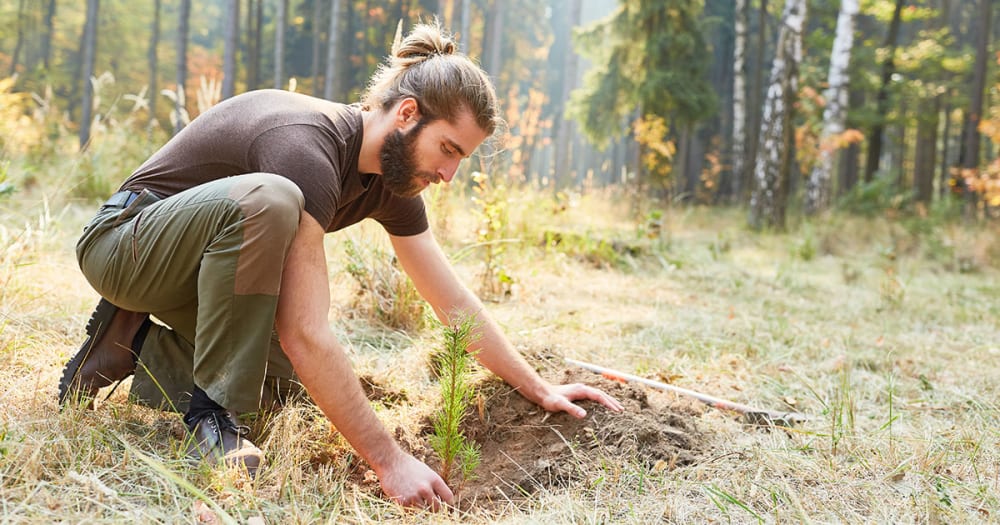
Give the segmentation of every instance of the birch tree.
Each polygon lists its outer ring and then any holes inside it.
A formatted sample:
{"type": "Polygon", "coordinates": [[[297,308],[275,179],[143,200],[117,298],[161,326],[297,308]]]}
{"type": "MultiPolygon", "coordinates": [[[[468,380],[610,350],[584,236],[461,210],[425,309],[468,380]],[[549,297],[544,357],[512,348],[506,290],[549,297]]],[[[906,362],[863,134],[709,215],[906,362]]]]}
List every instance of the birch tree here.
{"type": "Polygon", "coordinates": [[[733,126],[732,149],[733,153],[732,184],[732,195],[738,201],[743,189],[744,174],[746,167],[746,147],[747,143],[746,132],[746,83],[745,68],[747,29],[747,0],[736,0],[735,13],[735,29],[733,75],[733,126]]]}
{"type": "Polygon", "coordinates": [[[806,188],[805,203],[806,213],[811,214],[821,211],[829,205],[834,155],[837,149],[836,144],[837,139],[845,130],[848,102],[848,90],[849,78],[848,69],[853,42],[855,19],[859,11],[859,0],[842,0],[836,27],[836,34],[831,55],[830,69],[828,75],[828,87],[825,93],[826,105],[823,118],[824,123],[820,141],[819,159],[813,169],[806,188]]]}
{"type": "Polygon", "coordinates": [[[978,129],[982,113],[988,56],[990,56],[991,24],[991,16],[993,8],[993,0],[980,0],[979,6],[978,29],[976,36],[976,53],[973,71],[972,87],[969,110],[966,117],[962,134],[963,140],[961,167],[967,170],[977,170],[979,162],[979,154],[981,135],[978,129]]]}
{"type": "Polygon", "coordinates": [[[185,105],[185,87],[187,79],[187,46],[189,37],[191,0],[181,0],[179,11],[179,18],[177,40],[176,95],[174,100],[175,108],[172,117],[174,128],[174,134],[179,133],[187,123],[188,117],[185,105]]]}
{"type": "Polygon", "coordinates": [[[147,57],[148,61],[150,75],[149,86],[149,127],[151,131],[156,121],[156,104],[159,95],[158,90],[158,50],[160,35],[161,0],[153,0],[153,9],[154,13],[153,20],[151,27],[151,35],[147,57]]]}
{"type": "Polygon", "coordinates": [[[785,227],[785,215],[791,167],[793,134],[792,123],[793,106],[798,86],[798,67],[802,57],[802,36],[807,7],[805,0],[787,0],[783,11],[776,52],[772,65],[769,85],[763,111],[757,160],[754,171],[754,185],[750,203],[749,225],[757,230],[765,226],[781,229],[785,227]]]}

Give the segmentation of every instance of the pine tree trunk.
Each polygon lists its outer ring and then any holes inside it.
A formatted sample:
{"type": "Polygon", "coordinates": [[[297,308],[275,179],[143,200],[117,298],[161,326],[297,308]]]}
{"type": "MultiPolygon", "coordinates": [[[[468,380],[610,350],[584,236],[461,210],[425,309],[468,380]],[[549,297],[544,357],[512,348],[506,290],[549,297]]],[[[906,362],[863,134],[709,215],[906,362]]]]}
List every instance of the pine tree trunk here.
{"type": "Polygon", "coordinates": [[[745,69],[748,10],[749,2],[745,0],[736,0],[735,13],[735,33],[733,71],[733,117],[731,195],[734,200],[739,201],[743,191],[745,176],[747,151],[746,120],[747,111],[746,100],[746,76],[745,69]]]}
{"type": "Polygon", "coordinates": [[[963,133],[964,139],[962,161],[961,166],[967,170],[977,170],[979,165],[981,135],[978,128],[981,119],[986,78],[987,60],[990,55],[991,17],[994,0],[980,0],[979,27],[977,32],[976,49],[970,105],[964,124],[965,129],[963,133]]]}
{"type": "Polygon", "coordinates": [[[847,117],[849,76],[848,69],[853,42],[854,20],[859,10],[858,0],[842,0],[836,28],[836,36],[834,41],[828,78],[828,88],[825,94],[827,105],[824,111],[824,126],[820,141],[819,158],[807,183],[805,199],[805,210],[807,214],[813,214],[825,210],[829,205],[830,201],[834,155],[836,148],[834,143],[839,135],[844,132],[847,117]]]}
{"type": "Polygon", "coordinates": [[[51,58],[51,44],[54,33],[54,19],[57,5],[56,0],[49,0],[46,9],[43,22],[44,28],[43,36],[41,46],[41,51],[43,68],[48,74],[51,58]]]}
{"type": "Polygon", "coordinates": [[[471,41],[470,29],[471,27],[471,0],[462,0],[461,15],[461,24],[460,37],[463,43],[464,41],[463,49],[465,53],[471,55],[472,51],[470,47],[471,41]]]}
{"type": "Polygon", "coordinates": [[[276,89],[284,89],[284,77],[285,35],[287,23],[288,0],[279,0],[275,26],[274,70],[274,76],[273,87],[276,89]]]}
{"type": "Polygon", "coordinates": [[[938,195],[942,198],[946,196],[948,191],[948,182],[950,179],[950,173],[949,166],[952,165],[950,161],[952,129],[952,120],[951,115],[953,108],[950,99],[951,92],[946,95],[941,95],[941,97],[947,97],[943,112],[944,121],[942,133],[942,140],[938,178],[938,195]]]}
{"type": "Polygon", "coordinates": [[[483,53],[487,58],[485,62],[487,70],[493,78],[495,84],[502,71],[502,50],[504,39],[504,10],[502,9],[500,0],[491,0],[489,7],[487,21],[488,26],[486,42],[483,53]]]}
{"type": "Polygon", "coordinates": [[[18,4],[17,17],[16,42],[11,58],[10,70],[8,76],[12,76],[17,72],[17,68],[19,61],[19,57],[24,41],[25,28],[24,28],[26,16],[25,15],[25,0],[19,0],[18,4]]]}
{"type": "Polygon", "coordinates": [[[570,159],[569,142],[575,128],[574,123],[565,116],[565,103],[568,99],[570,93],[575,87],[579,57],[569,44],[571,28],[579,24],[582,11],[582,0],[570,0],[569,5],[570,12],[568,23],[565,27],[567,33],[563,36],[567,45],[563,55],[564,59],[561,65],[560,93],[557,104],[558,109],[553,116],[554,151],[554,189],[566,188],[570,180],[570,159]]]}
{"type": "Polygon", "coordinates": [[[876,104],[877,120],[868,134],[869,143],[864,177],[866,183],[871,182],[879,169],[882,152],[883,136],[888,109],[889,85],[895,70],[894,58],[901,22],[901,12],[906,0],[896,0],[893,16],[891,20],[884,47],[888,49],[887,57],[882,67],[881,84],[877,95],[876,104]]]}
{"type": "Polygon", "coordinates": [[[313,80],[312,85],[312,95],[318,97],[323,93],[320,85],[321,71],[320,67],[321,61],[322,39],[322,28],[323,0],[314,0],[314,8],[313,19],[311,23],[313,33],[312,38],[311,75],[313,80]]]}
{"type": "Polygon", "coordinates": [[[235,90],[237,71],[237,50],[239,43],[239,8],[240,0],[227,0],[226,6],[224,38],[223,81],[221,96],[223,100],[227,99],[235,95],[235,90]]]}
{"type": "Polygon", "coordinates": [[[177,43],[176,86],[176,101],[174,125],[174,134],[179,133],[184,128],[187,113],[185,105],[186,95],[187,69],[187,50],[191,4],[191,0],[181,0],[179,16],[177,43]]]}
{"type": "Polygon", "coordinates": [[[330,22],[328,34],[327,48],[327,56],[325,72],[324,97],[329,100],[333,100],[335,95],[340,93],[340,87],[336,77],[336,69],[340,60],[340,38],[341,32],[340,28],[342,21],[342,0],[331,0],[330,15],[330,22]]]}
{"type": "Polygon", "coordinates": [[[922,109],[934,108],[925,114],[917,116],[917,134],[914,167],[914,183],[916,191],[916,201],[926,204],[930,204],[933,197],[933,186],[936,167],[937,139],[941,97],[937,96],[922,103],[922,109]]]}
{"type": "Polygon", "coordinates": [[[82,54],[83,58],[82,70],[83,86],[82,113],[79,134],[79,146],[81,151],[85,150],[90,140],[90,132],[93,115],[93,84],[91,80],[94,74],[95,61],[97,46],[97,29],[99,10],[99,0],[87,0],[86,20],[85,22],[82,54]]]}
{"type": "Polygon", "coordinates": [[[160,36],[160,20],[162,0],[153,0],[154,13],[151,31],[150,42],[148,52],[148,61],[150,74],[149,89],[149,127],[151,131],[155,126],[157,121],[156,112],[157,101],[159,96],[158,87],[158,48],[160,36]]]}
{"type": "Polygon", "coordinates": [[[758,156],[754,171],[754,189],[751,197],[749,223],[755,229],[766,227],[781,229],[785,227],[788,185],[792,163],[792,150],[794,131],[792,127],[793,106],[798,86],[797,74],[802,55],[802,35],[806,12],[806,0],[788,0],[784,9],[775,57],[772,65],[769,88],[764,106],[758,156]]]}

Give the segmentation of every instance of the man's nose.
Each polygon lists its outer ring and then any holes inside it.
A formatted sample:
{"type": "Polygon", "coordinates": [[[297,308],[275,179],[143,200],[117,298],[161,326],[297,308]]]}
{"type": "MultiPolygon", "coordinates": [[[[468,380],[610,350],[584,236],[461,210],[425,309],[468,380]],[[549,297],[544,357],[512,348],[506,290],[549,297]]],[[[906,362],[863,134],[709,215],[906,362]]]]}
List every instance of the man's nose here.
{"type": "Polygon", "coordinates": [[[448,163],[441,167],[438,171],[438,175],[440,176],[441,180],[447,183],[451,181],[456,173],[458,167],[460,163],[460,159],[457,159],[448,163]]]}

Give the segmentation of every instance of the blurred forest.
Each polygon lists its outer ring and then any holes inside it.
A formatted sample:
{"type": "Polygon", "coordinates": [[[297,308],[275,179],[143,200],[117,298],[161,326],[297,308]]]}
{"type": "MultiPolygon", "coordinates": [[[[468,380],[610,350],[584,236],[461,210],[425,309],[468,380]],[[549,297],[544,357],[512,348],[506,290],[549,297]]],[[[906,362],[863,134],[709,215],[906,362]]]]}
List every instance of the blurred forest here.
{"type": "MultiPolygon", "coordinates": [[[[501,153],[480,158],[462,169],[485,169],[513,185],[530,184],[558,191],[617,185],[655,202],[745,206],[752,227],[783,229],[788,214],[817,214],[835,206],[862,213],[890,211],[925,214],[944,208],[972,220],[1000,216],[1000,113],[996,109],[995,1],[989,0],[784,0],[397,0],[0,0],[0,153],[0,194],[30,186],[53,157],[79,157],[94,167],[98,156],[116,158],[98,165],[118,181],[187,122],[219,100],[250,89],[278,87],[352,103],[389,48],[399,21],[405,29],[437,17],[495,80],[509,127],[501,153]]],[[[79,186],[78,191],[98,196],[115,188],[79,186]]]]}

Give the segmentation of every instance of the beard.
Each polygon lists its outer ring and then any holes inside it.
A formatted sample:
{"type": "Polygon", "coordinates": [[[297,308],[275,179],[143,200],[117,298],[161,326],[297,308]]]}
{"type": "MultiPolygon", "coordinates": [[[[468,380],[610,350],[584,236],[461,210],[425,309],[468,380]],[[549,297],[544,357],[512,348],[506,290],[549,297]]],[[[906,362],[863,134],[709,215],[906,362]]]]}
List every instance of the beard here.
{"type": "Polygon", "coordinates": [[[428,172],[420,172],[416,164],[416,141],[425,124],[425,120],[420,120],[413,129],[404,134],[398,129],[387,135],[380,149],[379,156],[384,186],[393,194],[403,197],[416,197],[430,182],[435,182],[439,179],[435,174],[428,172]]]}

